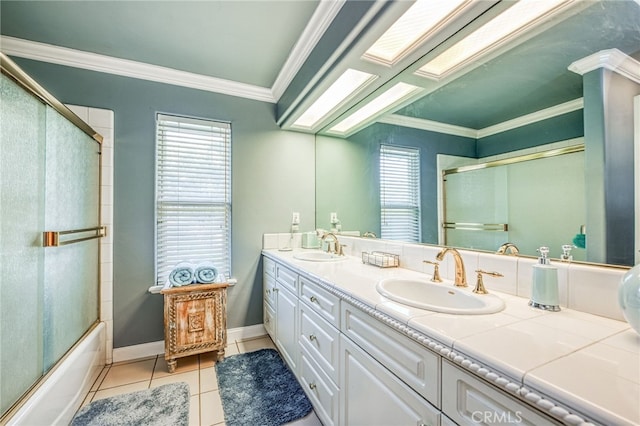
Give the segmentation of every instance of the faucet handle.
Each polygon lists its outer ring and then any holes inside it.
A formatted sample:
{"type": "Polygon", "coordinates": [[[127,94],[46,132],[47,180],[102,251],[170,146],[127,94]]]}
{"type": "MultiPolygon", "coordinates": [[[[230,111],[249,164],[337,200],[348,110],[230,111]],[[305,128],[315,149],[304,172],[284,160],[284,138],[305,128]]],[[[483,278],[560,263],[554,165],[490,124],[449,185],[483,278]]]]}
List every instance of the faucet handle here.
{"type": "Polygon", "coordinates": [[[479,269],[474,271],[477,273],[477,282],[475,287],[472,293],[483,294],[488,294],[488,292],[484,286],[483,279],[483,274],[488,275],[494,277],[503,277],[503,274],[496,272],[491,272],[479,269]]]}
{"type": "Polygon", "coordinates": [[[434,265],[434,270],[433,275],[431,281],[440,283],[443,281],[442,280],[439,273],[439,262],[436,262],[427,260],[423,260],[423,263],[434,265]]]}

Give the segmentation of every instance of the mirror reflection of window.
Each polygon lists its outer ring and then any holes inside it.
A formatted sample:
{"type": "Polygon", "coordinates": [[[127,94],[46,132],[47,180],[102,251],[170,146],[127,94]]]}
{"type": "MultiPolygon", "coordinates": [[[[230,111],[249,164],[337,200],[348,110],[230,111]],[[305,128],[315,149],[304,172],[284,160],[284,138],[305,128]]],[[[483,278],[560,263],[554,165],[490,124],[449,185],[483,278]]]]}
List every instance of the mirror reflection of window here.
{"type": "Polygon", "coordinates": [[[414,242],[419,242],[421,233],[420,188],[420,154],[418,149],[391,145],[380,145],[380,189],[381,211],[381,237],[385,239],[414,242]]]}

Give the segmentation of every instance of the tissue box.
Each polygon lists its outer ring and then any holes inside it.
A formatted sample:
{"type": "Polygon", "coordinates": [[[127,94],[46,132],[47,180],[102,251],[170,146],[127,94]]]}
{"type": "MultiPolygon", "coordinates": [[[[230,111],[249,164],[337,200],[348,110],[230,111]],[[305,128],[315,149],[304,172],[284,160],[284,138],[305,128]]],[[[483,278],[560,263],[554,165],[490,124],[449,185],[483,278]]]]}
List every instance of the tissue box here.
{"type": "Polygon", "coordinates": [[[320,246],[320,241],[318,237],[315,232],[308,232],[302,234],[302,248],[319,248],[320,246]]]}

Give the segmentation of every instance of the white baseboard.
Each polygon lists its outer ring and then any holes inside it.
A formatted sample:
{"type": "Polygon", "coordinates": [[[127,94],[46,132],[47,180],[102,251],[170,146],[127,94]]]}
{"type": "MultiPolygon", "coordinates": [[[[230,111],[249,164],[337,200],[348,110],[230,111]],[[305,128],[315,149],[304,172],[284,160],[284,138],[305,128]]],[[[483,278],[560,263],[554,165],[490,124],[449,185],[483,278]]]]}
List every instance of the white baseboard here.
{"type": "Polygon", "coordinates": [[[164,345],[164,340],[160,341],[152,342],[142,344],[134,345],[113,349],[113,363],[127,361],[155,356],[160,354],[164,354],[165,350],[164,345]]]}
{"type": "Polygon", "coordinates": [[[258,324],[250,326],[227,329],[227,340],[228,342],[244,340],[260,337],[267,335],[266,329],[265,329],[263,324],[258,324]]]}
{"type": "MultiPolygon", "coordinates": [[[[134,345],[113,349],[113,363],[151,357],[165,353],[164,340],[142,344],[134,345]]],[[[235,328],[227,330],[227,341],[230,342],[242,340],[246,340],[263,336],[267,334],[263,324],[257,324],[255,325],[235,328]]]]}

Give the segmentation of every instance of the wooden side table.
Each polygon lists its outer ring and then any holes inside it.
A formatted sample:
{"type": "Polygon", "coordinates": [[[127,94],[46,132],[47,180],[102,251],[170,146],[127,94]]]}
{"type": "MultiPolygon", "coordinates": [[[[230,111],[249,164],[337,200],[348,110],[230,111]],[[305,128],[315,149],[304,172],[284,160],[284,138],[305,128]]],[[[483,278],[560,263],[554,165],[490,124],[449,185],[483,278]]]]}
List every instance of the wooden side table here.
{"type": "Polygon", "coordinates": [[[166,289],[161,291],[164,296],[165,357],[167,361],[169,373],[175,373],[178,358],[206,352],[217,351],[217,360],[223,360],[226,344],[226,291],[229,283],[215,283],[213,284],[196,284],[166,289]]]}

